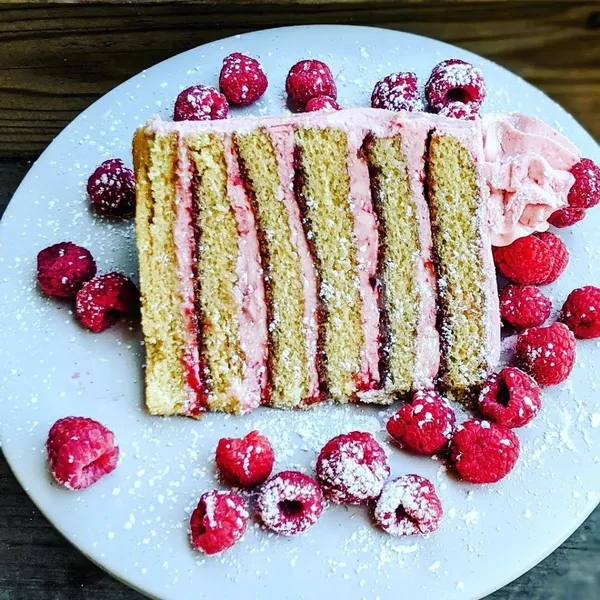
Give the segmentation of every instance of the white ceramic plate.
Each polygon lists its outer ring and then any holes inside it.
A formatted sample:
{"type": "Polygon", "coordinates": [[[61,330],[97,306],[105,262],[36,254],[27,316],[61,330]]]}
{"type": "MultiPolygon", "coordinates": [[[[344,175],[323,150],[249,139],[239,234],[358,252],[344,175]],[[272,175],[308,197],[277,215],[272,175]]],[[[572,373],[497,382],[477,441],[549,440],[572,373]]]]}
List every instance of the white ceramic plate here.
{"type": "MultiPolygon", "coordinates": [[[[429,537],[393,539],[373,529],[363,508],[330,508],[310,532],[292,539],[269,536],[253,526],[241,543],[221,557],[205,559],[191,550],[187,538],[188,515],[202,492],[215,486],[212,456],[217,440],[258,428],[272,439],[277,453],[277,468],[312,468],[319,447],[334,434],[354,429],[370,430],[387,444],[383,428],[388,410],[319,406],[315,411],[292,414],[264,409],[242,419],[213,414],[200,421],[152,418],[143,411],[142,367],[143,353],[138,329],[122,325],[97,336],[80,329],[68,305],[43,298],[35,288],[35,256],[42,247],[66,239],[90,248],[102,272],[117,268],[136,275],[134,232],[130,222],[109,224],[89,214],[85,193],[86,178],[101,161],[118,155],[130,163],[130,141],[135,127],[156,112],[169,119],[177,92],[192,83],[216,84],[222,58],[234,50],[258,56],[269,75],[269,91],[257,105],[232,114],[277,114],[283,110],[284,77],[293,62],[311,56],[326,60],[336,77],[341,105],[367,105],[374,81],[395,70],[415,70],[423,83],[434,64],[448,57],[461,57],[482,67],[489,89],[485,110],[516,110],[538,116],[563,130],[589,156],[600,161],[598,145],[565,111],[518,77],[472,54],[433,40],[387,30],[340,26],[317,26],[279,29],[238,36],[188,51],[136,76],[95,103],[64,130],[32,168],[13,199],[0,225],[1,428],[4,453],[21,484],[47,517],[80,550],[119,579],[152,597],[169,600],[205,597],[263,599],[416,597],[426,599],[478,598],[494,591],[536,564],[566,538],[597,505],[600,488],[600,350],[596,341],[578,343],[578,363],[568,383],[545,391],[543,414],[519,433],[523,454],[514,472],[498,485],[478,487],[459,483],[446,474],[440,462],[412,457],[389,446],[393,475],[414,471],[434,480],[446,512],[440,531],[429,537]],[[84,415],[100,420],[115,432],[123,455],[117,471],[82,493],[69,492],[52,483],[46,467],[44,445],[50,424],[65,415],[84,415]]],[[[571,288],[600,282],[600,208],[592,211],[584,222],[560,234],[571,250],[571,267],[548,291],[557,310],[571,288]]]]}

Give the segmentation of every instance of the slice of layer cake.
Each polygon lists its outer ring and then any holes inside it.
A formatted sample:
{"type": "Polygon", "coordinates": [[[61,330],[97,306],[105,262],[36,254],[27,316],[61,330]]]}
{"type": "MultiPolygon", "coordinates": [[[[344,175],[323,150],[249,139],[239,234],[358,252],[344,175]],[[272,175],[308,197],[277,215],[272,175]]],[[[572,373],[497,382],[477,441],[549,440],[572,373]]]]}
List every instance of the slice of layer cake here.
{"type": "Polygon", "coordinates": [[[280,408],[302,408],[329,396],[336,401],[390,402],[398,395],[434,385],[441,359],[436,317],[442,337],[442,385],[461,398],[479,385],[498,357],[499,318],[484,193],[480,173],[482,131],[479,121],[468,123],[426,114],[398,113],[374,109],[354,109],[279,118],[167,123],[155,119],[137,133],[134,147],[139,200],[137,222],[143,302],[143,324],[147,342],[147,404],[155,414],[196,414],[203,409],[244,413],[264,402],[280,408]],[[440,312],[435,309],[439,288],[440,312]]]}
{"type": "Polygon", "coordinates": [[[484,162],[480,123],[437,119],[430,137],[427,159],[428,193],[431,215],[434,255],[438,280],[442,367],[440,378],[447,391],[460,401],[469,405],[488,374],[499,360],[500,336],[500,323],[497,288],[489,234],[489,222],[487,188],[482,172],[484,162]]]}

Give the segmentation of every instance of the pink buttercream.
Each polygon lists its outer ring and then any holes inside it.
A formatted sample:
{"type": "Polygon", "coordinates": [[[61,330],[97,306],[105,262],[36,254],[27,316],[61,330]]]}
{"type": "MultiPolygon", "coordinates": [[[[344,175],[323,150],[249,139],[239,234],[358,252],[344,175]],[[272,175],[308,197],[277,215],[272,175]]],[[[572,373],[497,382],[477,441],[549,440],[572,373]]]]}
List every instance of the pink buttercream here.
{"type": "Polygon", "coordinates": [[[350,205],[354,219],[354,238],[356,246],[360,295],[362,302],[361,311],[363,334],[363,342],[361,350],[361,362],[359,370],[360,392],[377,388],[380,380],[379,365],[379,355],[380,337],[378,300],[379,294],[377,286],[371,284],[377,275],[379,239],[377,223],[372,203],[369,172],[367,162],[358,155],[366,132],[349,129],[347,133],[348,149],[348,170],[350,181],[350,205]]]}
{"type": "Polygon", "coordinates": [[[305,400],[311,403],[319,399],[320,395],[317,364],[318,329],[319,325],[317,312],[318,306],[317,276],[303,228],[299,209],[294,192],[294,146],[293,129],[289,127],[272,130],[270,135],[276,154],[277,165],[280,184],[278,191],[287,213],[291,236],[291,241],[299,256],[303,288],[304,310],[304,323],[309,384],[308,389],[308,396],[305,400]]]}
{"type": "Polygon", "coordinates": [[[538,231],[545,231],[549,227],[547,219],[556,210],[566,205],[569,191],[575,180],[569,169],[580,160],[580,152],[568,139],[540,120],[517,114],[490,114],[482,118],[485,164],[485,175],[490,192],[490,227],[492,244],[498,246],[508,245],[517,239],[538,231]]]}
{"type": "Polygon", "coordinates": [[[228,178],[227,191],[236,220],[238,232],[238,256],[236,264],[237,282],[234,291],[239,310],[238,317],[241,348],[245,356],[243,372],[243,381],[231,381],[232,392],[238,399],[241,412],[247,412],[260,405],[267,379],[266,363],[268,346],[265,295],[257,232],[254,215],[242,181],[232,139],[229,134],[225,138],[225,158],[228,178]]]}
{"type": "Polygon", "coordinates": [[[193,260],[195,251],[194,229],[192,223],[192,197],[191,168],[187,150],[178,136],[178,157],[176,199],[176,221],[174,229],[174,239],[176,250],[184,326],[184,345],[182,361],[186,370],[186,390],[188,397],[188,402],[183,408],[184,413],[193,416],[204,410],[205,392],[201,376],[198,343],[198,330],[196,314],[193,260]]]}
{"type": "Polygon", "coordinates": [[[424,194],[424,158],[426,141],[431,128],[431,121],[427,118],[400,121],[402,148],[406,158],[411,192],[411,200],[416,212],[420,250],[417,260],[417,271],[415,279],[419,295],[419,309],[418,332],[415,345],[414,389],[431,388],[440,366],[440,347],[439,334],[436,328],[437,312],[437,285],[432,256],[432,242],[429,210],[424,194]]]}

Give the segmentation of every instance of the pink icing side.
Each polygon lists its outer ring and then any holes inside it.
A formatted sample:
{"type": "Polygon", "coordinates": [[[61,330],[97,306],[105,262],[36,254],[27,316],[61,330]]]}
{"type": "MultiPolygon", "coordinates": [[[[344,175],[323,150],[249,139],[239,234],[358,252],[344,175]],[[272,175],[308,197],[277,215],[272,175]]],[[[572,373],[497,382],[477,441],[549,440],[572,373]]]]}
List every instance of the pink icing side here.
{"type": "Polygon", "coordinates": [[[240,412],[245,413],[260,405],[267,380],[267,356],[268,346],[265,295],[257,232],[254,215],[244,187],[234,149],[232,138],[228,134],[225,138],[225,158],[228,178],[227,191],[236,220],[238,232],[238,256],[236,265],[237,283],[234,290],[239,309],[238,317],[241,348],[245,356],[243,372],[243,381],[231,381],[231,393],[239,400],[240,412]]]}
{"type": "Polygon", "coordinates": [[[311,403],[319,399],[320,393],[317,364],[318,322],[317,310],[318,306],[317,276],[303,228],[299,209],[293,189],[295,173],[294,166],[294,149],[293,128],[289,127],[271,131],[270,135],[276,154],[278,172],[280,183],[279,194],[286,210],[291,234],[291,241],[299,256],[303,288],[305,340],[309,382],[307,402],[311,403]]]}
{"type": "Polygon", "coordinates": [[[437,283],[432,256],[432,244],[430,214],[424,192],[424,159],[426,142],[431,126],[429,119],[400,121],[402,136],[402,148],[406,157],[412,201],[416,212],[420,250],[417,262],[416,284],[419,292],[419,316],[415,348],[414,389],[431,388],[440,366],[440,345],[439,334],[436,327],[437,313],[437,283]]]}
{"type": "Polygon", "coordinates": [[[493,114],[484,116],[482,120],[485,163],[484,171],[489,190],[491,243],[496,246],[510,245],[514,240],[537,231],[546,231],[549,226],[547,220],[554,211],[566,205],[569,191],[575,180],[569,169],[581,158],[579,150],[565,137],[540,120],[517,114],[493,114]]]}
{"type": "Polygon", "coordinates": [[[350,205],[354,219],[354,238],[356,247],[359,281],[359,290],[362,303],[361,310],[363,338],[359,371],[359,389],[364,392],[378,387],[380,379],[379,366],[380,331],[379,326],[378,291],[377,286],[371,284],[377,274],[379,240],[377,224],[372,202],[368,164],[359,155],[365,132],[347,128],[348,154],[348,170],[350,181],[350,205]]]}
{"type": "Polygon", "coordinates": [[[204,389],[200,372],[200,364],[198,342],[198,326],[196,317],[195,302],[194,271],[193,267],[195,242],[193,225],[191,168],[187,150],[179,137],[178,142],[178,157],[176,199],[176,221],[174,229],[174,240],[176,251],[184,327],[185,336],[182,361],[186,370],[186,390],[188,397],[188,402],[183,408],[184,413],[193,416],[204,410],[204,389]]]}

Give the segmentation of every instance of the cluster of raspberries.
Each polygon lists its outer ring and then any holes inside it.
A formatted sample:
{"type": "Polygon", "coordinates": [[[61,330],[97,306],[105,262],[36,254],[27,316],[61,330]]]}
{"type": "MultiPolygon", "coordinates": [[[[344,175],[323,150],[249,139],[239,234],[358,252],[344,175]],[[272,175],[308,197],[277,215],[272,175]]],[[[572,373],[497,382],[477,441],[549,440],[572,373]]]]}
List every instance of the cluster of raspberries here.
{"type": "Polygon", "coordinates": [[[202,495],[190,519],[190,534],[193,547],[207,554],[214,554],[230,548],[243,536],[251,511],[242,494],[257,488],[254,505],[257,519],[268,530],[281,535],[291,536],[304,532],[317,522],[327,502],[356,505],[370,503],[374,520],[384,531],[397,536],[432,532],[437,528],[443,513],[440,501],[431,482],[414,474],[405,475],[386,482],[391,473],[386,452],[370,433],[356,431],[339,435],[328,441],[318,454],[315,478],[300,472],[287,470],[271,476],[274,463],[274,452],[267,438],[254,430],[244,438],[234,439],[226,438],[219,441],[215,455],[217,470],[221,480],[242,489],[240,493],[212,490],[202,495]]]}
{"type": "Polygon", "coordinates": [[[537,414],[541,406],[539,389],[535,381],[517,368],[505,368],[499,373],[491,376],[482,390],[479,400],[480,413],[489,420],[472,418],[457,426],[454,412],[446,399],[434,390],[419,391],[414,394],[411,401],[403,405],[387,422],[387,432],[401,449],[423,456],[444,455],[458,476],[465,481],[480,484],[497,482],[508,474],[515,465],[519,455],[519,441],[511,428],[523,426],[537,414]]]}
{"type": "MultiPolygon", "coordinates": [[[[545,325],[551,314],[552,302],[538,286],[555,282],[565,270],[569,261],[569,252],[563,241],[556,234],[546,231],[518,239],[508,246],[493,248],[494,259],[498,272],[510,282],[502,288],[499,295],[501,317],[506,325],[517,331],[516,355],[519,366],[528,373],[542,386],[555,385],[567,379],[574,365],[576,354],[576,339],[600,338],[600,287],[586,286],[573,290],[568,296],[558,314],[558,321],[545,325]]],[[[582,172],[575,164],[572,171],[576,178],[574,188],[580,192],[594,189],[583,181],[591,171],[582,172]]],[[[592,205],[584,198],[587,205],[592,205]]]]}
{"type": "MultiPolygon", "coordinates": [[[[229,105],[246,106],[258,100],[268,88],[268,82],[263,68],[256,58],[237,52],[224,58],[219,78],[219,89],[204,85],[189,86],[179,94],[174,104],[174,120],[211,120],[228,118],[229,105]]],[[[479,69],[459,59],[449,59],[435,66],[425,86],[424,94],[428,110],[450,117],[469,120],[477,115],[486,95],[484,79],[479,69]]],[[[285,85],[289,108],[299,112],[310,112],[322,110],[338,110],[337,89],[331,69],[324,62],[314,59],[306,59],[293,65],[287,75],[285,85]]],[[[398,72],[389,75],[377,82],[371,95],[371,107],[397,111],[423,111],[425,107],[415,74],[411,72],[398,72]]]]}
{"type": "Polygon", "coordinates": [[[115,324],[123,316],[136,316],[139,311],[139,293],[137,287],[128,277],[118,272],[112,272],[96,276],[97,269],[95,260],[87,249],[69,242],[61,242],[41,250],[37,257],[37,279],[40,290],[47,296],[62,299],[75,300],[75,312],[81,324],[89,330],[96,333],[101,332],[115,324]]]}
{"type": "MultiPolygon", "coordinates": [[[[37,279],[39,288],[46,296],[75,301],[75,312],[81,324],[90,331],[98,333],[112,326],[123,316],[136,316],[139,311],[139,293],[137,287],[128,277],[118,272],[112,272],[96,276],[97,270],[96,261],[88,250],[71,242],[60,242],[41,250],[37,257],[37,279]]],[[[135,208],[135,188],[133,172],[119,159],[111,159],[103,162],[90,176],[87,183],[87,191],[91,207],[101,217],[118,218],[132,215],[135,208]]]]}

